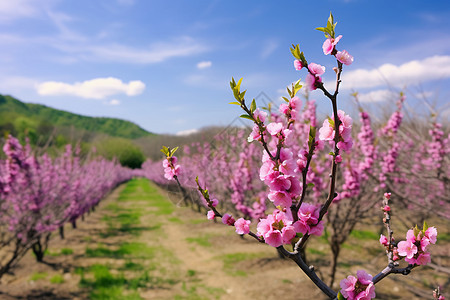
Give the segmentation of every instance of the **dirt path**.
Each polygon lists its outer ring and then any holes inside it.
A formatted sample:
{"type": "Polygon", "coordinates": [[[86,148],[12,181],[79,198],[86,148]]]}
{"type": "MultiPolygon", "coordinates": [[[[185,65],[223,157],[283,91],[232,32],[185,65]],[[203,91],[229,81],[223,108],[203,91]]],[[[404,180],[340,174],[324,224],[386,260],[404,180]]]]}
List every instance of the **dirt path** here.
{"type": "MultiPolygon", "coordinates": [[[[44,264],[37,264],[30,252],[21,262],[12,275],[5,276],[0,285],[0,299],[177,299],[313,299],[325,299],[291,261],[278,259],[274,249],[248,238],[243,239],[235,234],[233,228],[207,221],[205,217],[187,208],[177,207],[169,200],[169,195],[144,179],[136,179],[118,188],[98,206],[95,212],[86,217],[84,222],[79,222],[76,231],[67,226],[65,241],[55,237],[52,241],[44,264]]],[[[320,272],[328,272],[324,257],[329,250],[323,240],[315,239],[314,249],[307,254],[320,272]]],[[[351,257],[352,265],[341,265],[341,270],[349,274],[361,268],[362,252],[365,248],[361,246],[351,246],[360,253],[351,257]]],[[[385,288],[378,289],[383,300],[383,291],[395,292],[389,299],[401,299],[406,291],[401,287],[388,283],[385,288]]],[[[375,241],[367,244],[378,246],[375,241]]],[[[416,299],[410,295],[407,299],[416,299]]]]}

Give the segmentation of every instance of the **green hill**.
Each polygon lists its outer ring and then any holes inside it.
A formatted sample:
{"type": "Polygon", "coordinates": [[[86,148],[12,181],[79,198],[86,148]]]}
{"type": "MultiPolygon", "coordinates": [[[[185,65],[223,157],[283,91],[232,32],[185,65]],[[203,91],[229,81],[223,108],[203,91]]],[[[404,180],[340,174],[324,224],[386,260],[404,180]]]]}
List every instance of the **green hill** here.
{"type": "Polygon", "coordinates": [[[6,96],[0,95],[0,132],[21,133],[25,128],[28,132],[33,131],[38,135],[48,134],[55,130],[59,133],[62,131],[67,132],[76,130],[78,134],[82,131],[84,135],[101,134],[105,134],[114,137],[122,137],[128,139],[134,139],[154,135],[131,122],[114,118],[92,117],[83,116],[72,113],[51,108],[44,105],[36,104],[24,103],[10,96],[6,96]]]}

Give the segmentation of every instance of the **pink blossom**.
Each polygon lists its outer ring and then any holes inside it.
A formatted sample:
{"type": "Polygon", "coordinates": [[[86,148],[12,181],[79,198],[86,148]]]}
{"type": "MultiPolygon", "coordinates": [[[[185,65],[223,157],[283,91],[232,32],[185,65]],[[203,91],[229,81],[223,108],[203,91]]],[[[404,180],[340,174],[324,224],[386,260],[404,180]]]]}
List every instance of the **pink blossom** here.
{"type": "Polygon", "coordinates": [[[254,125],[252,129],[252,131],[247,139],[247,140],[249,143],[255,140],[257,141],[261,139],[261,137],[259,127],[258,125],[254,125]]]}
{"type": "Polygon", "coordinates": [[[392,211],[391,210],[390,206],[387,205],[382,209],[386,212],[392,211]]]}
{"type": "Polygon", "coordinates": [[[385,198],[390,199],[391,195],[391,193],[384,193],[384,197],[387,197],[385,198]]]}
{"type": "Polygon", "coordinates": [[[294,68],[297,70],[301,70],[303,67],[303,65],[301,61],[299,60],[294,60],[294,68]]]}
{"type": "Polygon", "coordinates": [[[348,151],[352,148],[353,144],[353,142],[351,139],[347,141],[339,141],[337,145],[337,148],[344,151],[348,151]]]}
{"type": "Polygon", "coordinates": [[[372,275],[368,274],[363,270],[357,270],[357,279],[353,276],[349,275],[346,279],[343,279],[340,283],[341,288],[340,292],[346,299],[353,300],[369,300],[376,297],[375,291],[375,287],[372,281],[373,278],[372,275]]]}
{"type": "Polygon", "coordinates": [[[295,235],[295,230],[291,224],[292,222],[284,212],[276,210],[270,215],[268,215],[266,219],[261,219],[257,226],[257,234],[263,238],[264,238],[265,242],[273,247],[277,247],[283,244],[288,244],[292,239],[295,235]]]}
{"type": "Polygon", "coordinates": [[[328,119],[325,119],[322,126],[319,130],[319,139],[322,140],[333,140],[334,138],[335,132],[333,126],[332,127],[328,119]]]}
{"type": "Polygon", "coordinates": [[[296,231],[304,234],[308,233],[308,234],[320,236],[322,233],[324,228],[323,225],[323,221],[317,224],[320,212],[320,206],[318,206],[304,202],[301,206],[298,212],[298,216],[299,220],[294,223],[293,225],[296,231]]]}
{"type": "Polygon", "coordinates": [[[214,199],[211,200],[211,204],[214,208],[215,207],[218,205],[219,201],[218,200],[214,198],[214,199]]]}
{"type": "Polygon", "coordinates": [[[294,176],[296,175],[298,171],[298,167],[295,160],[293,159],[287,159],[289,160],[284,160],[281,164],[279,168],[280,172],[281,172],[285,175],[294,176]]]}
{"type": "Polygon", "coordinates": [[[337,155],[335,158],[335,162],[337,163],[341,163],[342,161],[343,160],[341,155],[337,155]]]}
{"type": "Polygon", "coordinates": [[[388,241],[387,237],[382,234],[380,236],[379,242],[384,246],[388,246],[388,241]]]}
{"type": "MultiPolygon", "coordinates": [[[[411,260],[409,263],[414,263],[418,265],[425,265],[431,262],[431,257],[430,253],[426,252],[422,253],[420,253],[416,259],[415,262],[411,260]]],[[[408,260],[406,259],[404,260],[408,262],[408,260]]]]}
{"type": "Polygon", "coordinates": [[[283,124],[281,123],[271,123],[267,125],[267,131],[273,136],[275,136],[280,133],[283,129],[283,124]]]}
{"type": "Polygon", "coordinates": [[[319,76],[325,73],[325,67],[315,63],[311,63],[307,65],[310,72],[314,75],[319,76]]]}
{"type": "Polygon", "coordinates": [[[234,219],[230,214],[226,213],[226,214],[222,216],[222,223],[226,225],[233,226],[235,224],[235,220],[234,219]]]}
{"type": "Polygon", "coordinates": [[[433,244],[435,244],[437,240],[437,229],[434,227],[429,227],[425,232],[425,237],[433,244]]]}
{"type": "Polygon", "coordinates": [[[414,233],[414,231],[415,230],[411,229],[409,231],[408,229],[406,236],[406,240],[412,243],[415,243],[416,241],[416,237],[414,233]]]}
{"type": "Polygon", "coordinates": [[[285,115],[288,114],[290,109],[288,104],[284,103],[282,103],[281,105],[280,103],[279,109],[280,113],[285,114],[285,115]]]}
{"type": "Polygon", "coordinates": [[[302,102],[300,98],[296,96],[291,99],[290,98],[289,105],[293,110],[298,109],[302,106],[302,102]]]}
{"type": "Polygon", "coordinates": [[[341,51],[339,51],[336,53],[336,57],[338,61],[346,65],[348,65],[352,64],[353,60],[354,60],[353,56],[352,56],[345,50],[341,51]]]}
{"type": "Polygon", "coordinates": [[[418,250],[416,246],[410,241],[402,241],[400,242],[399,242],[397,247],[398,249],[398,254],[401,256],[406,256],[407,259],[410,259],[414,257],[418,250]]]}
{"type": "Polygon", "coordinates": [[[246,220],[242,218],[239,218],[234,224],[234,225],[236,228],[236,233],[239,234],[248,234],[249,232],[249,227],[251,223],[251,221],[250,220],[246,220]]]}
{"type": "Polygon", "coordinates": [[[305,80],[305,84],[308,89],[308,90],[312,91],[317,89],[316,83],[322,82],[322,80],[320,76],[315,76],[309,73],[308,73],[305,80]]]}
{"type": "Polygon", "coordinates": [[[207,212],[207,219],[209,220],[213,220],[215,216],[215,215],[214,211],[210,210],[207,212]]]}
{"type": "Polygon", "coordinates": [[[264,111],[262,111],[258,108],[254,111],[253,116],[256,120],[259,120],[264,123],[266,119],[267,115],[268,114],[264,111]]]}
{"type": "Polygon", "coordinates": [[[269,200],[273,202],[275,206],[290,207],[292,204],[292,198],[284,191],[271,191],[268,195],[269,200]]]}
{"type": "Polygon", "coordinates": [[[276,191],[285,191],[291,188],[291,181],[289,180],[289,176],[283,175],[279,173],[281,172],[275,171],[265,177],[264,182],[268,185],[271,190],[276,191]]]}
{"type": "Polygon", "coordinates": [[[340,35],[334,39],[330,38],[326,39],[323,44],[323,51],[325,55],[331,54],[335,47],[335,46],[339,41],[342,37],[342,35],[340,35]]]}

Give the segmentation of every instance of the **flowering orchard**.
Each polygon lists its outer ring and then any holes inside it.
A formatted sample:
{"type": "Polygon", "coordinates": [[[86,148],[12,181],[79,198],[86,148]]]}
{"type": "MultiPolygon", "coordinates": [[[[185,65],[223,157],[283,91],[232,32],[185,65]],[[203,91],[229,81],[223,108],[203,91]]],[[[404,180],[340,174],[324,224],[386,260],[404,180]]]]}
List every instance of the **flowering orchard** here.
{"type": "Polygon", "coordinates": [[[42,261],[44,253],[48,246],[51,233],[59,229],[62,237],[64,224],[70,222],[75,228],[77,219],[94,208],[105,195],[120,183],[129,180],[133,175],[131,170],[120,166],[120,164],[102,159],[93,159],[83,163],[78,156],[78,151],[67,145],[65,153],[53,159],[45,154],[40,157],[34,156],[29,145],[22,146],[16,138],[9,136],[3,148],[7,158],[0,163],[0,278],[14,266],[25,254],[31,247],[38,261],[42,261]]]}
{"type": "MultiPolygon", "coordinates": [[[[306,73],[305,88],[309,91],[319,90],[331,101],[331,114],[317,130],[314,100],[306,99],[305,106],[297,95],[302,86],[299,80],[287,88],[288,95],[275,113],[269,106],[266,110],[258,108],[254,98],[250,103],[245,100],[246,91],[241,91],[242,80],[230,82],[235,100],[231,104],[239,106],[244,113],[241,117],[251,120],[254,125],[247,139],[252,145],[246,146],[233,138],[230,145],[237,146],[233,152],[223,146],[216,147],[214,155],[210,148],[197,145],[197,152],[178,160],[174,155],[177,148],[162,147],[166,157],[163,163],[165,179],[175,180],[186,197],[186,186],[193,186],[192,178],[196,175],[195,185],[208,212],[207,219],[221,218],[225,225],[234,226],[236,234],[249,235],[259,242],[273,246],[283,255],[293,260],[324,294],[333,299],[372,299],[376,296],[375,286],[387,276],[398,274],[408,275],[414,268],[431,262],[429,250],[437,240],[437,229],[422,221],[432,211],[438,210],[440,216],[450,218],[448,167],[449,136],[445,137],[441,124],[434,122],[428,136],[405,134],[399,130],[403,119],[402,108],[406,96],[400,94],[396,109],[387,123],[375,132],[369,114],[361,108],[359,132],[352,135],[354,128],[352,118],[338,107],[338,94],[344,67],[352,64],[353,58],[346,50],[338,51],[338,42],[343,38],[335,33],[336,24],[331,13],[326,26],[317,29],[325,34],[323,53],[336,59],[334,92],[330,92],[321,79],[326,67],[308,61],[298,45],[291,47],[295,69],[306,73]],[[338,256],[342,245],[356,224],[382,206],[383,221],[387,234],[380,237],[380,244],[386,248],[387,266],[374,276],[362,270],[341,280],[339,292],[332,289],[338,256]],[[313,236],[323,236],[325,226],[329,231],[329,240],[333,256],[330,284],[325,283],[307,263],[303,254],[308,240],[313,236]],[[395,240],[390,218],[393,210],[404,206],[411,210],[423,227],[415,226],[407,232],[405,240],[395,240]],[[266,198],[274,205],[266,208],[266,198]],[[426,189],[425,184],[434,187],[426,189]]],[[[154,165],[149,162],[144,165],[144,173],[151,179],[161,182],[162,174],[150,170],[154,165]]],[[[438,289],[434,299],[444,299],[438,289]]]]}

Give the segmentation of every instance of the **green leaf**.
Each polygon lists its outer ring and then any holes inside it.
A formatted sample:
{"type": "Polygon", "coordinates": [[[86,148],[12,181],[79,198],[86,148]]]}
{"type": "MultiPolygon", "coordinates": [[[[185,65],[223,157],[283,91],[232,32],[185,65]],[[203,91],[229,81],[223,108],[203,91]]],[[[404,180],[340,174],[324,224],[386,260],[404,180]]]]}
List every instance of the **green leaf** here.
{"type": "Polygon", "coordinates": [[[294,57],[300,60],[301,59],[300,56],[300,51],[298,43],[297,45],[293,46],[295,45],[291,45],[294,47],[290,48],[290,50],[291,52],[294,57]]]}
{"type": "Polygon", "coordinates": [[[330,10],[330,15],[328,19],[328,22],[326,23],[332,24],[330,25],[334,24],[334,18],[331,11],[330,10]]]}
{"type": "Polygon", "coordinates": [[[168,158],[170,155],[169,149],[165,146],[164,145],[160,151],[166,155],[168,158]]]}
{"type": "Polygon", "coordinates": [[[319,31],[326,32],[327,28],[321,27],[316,27],[318,28],[314,28],[319,31]]]}
{"type": "Polygon", "coordinates": [[[284,101],[285,100],[286,102],[290,102],[288,101],[290,100],[285,97],[282,97],[284,101]]]}
{"type": "Polygon", "coordinates": [[[308,182],[307,187],[313,188],[315,185],[314,183],[309,183],[308,182]]]}
{"type": "Polygon", "coordinates": [[[234,101],[236,102],[230,102],[229,104],[239,105],[240,107],[241,103],[234,101]]]}
{"type": "Polygon", "coordinates": [[[239,92],[240,90],[240,86],[242,82],[243,78],[240,78],[236,85],[236,86],[238,90],[239,92]]]}
{"type": "Polygon", "coordinates": [[[172,155],[170,156],[174,155],[174,154],[178,149],[179,147],[176,147],[172,149],[170,153],[172,155]]]}
{"type": "Polygon", "coordinates": [[[255,99],[253,99],[250,106],[250,111],[253,113],[256,109],[256,103],[255,99]]]}
{"type": "Polygon", "coordinates": [[[248,119],[252,121],[254,121],[254,120],[251,116],[243,114],[244,115],[239,116],[242,118],[248,119]]]}
{"type": "Polygon", "coordinates": [[[309,134],[310,137],[315,138],[316,134],[316,127],[310,125],[310,129],[309,134]]]}
{"type": "Polygon", "coordinates": [[[307,62],[303,52],[301,52],[300,55],[300,60],[301,60],[303,65],[306,66],[307,64],[307,62]]]}
{"type": "Polygon", "coordinates": [[[300,80],[299,80],[295,83],[293,91],[293,98],[297,93],[302,87],[301,83],[300,85],[300,80]]]}
{"type": "Polygon", "coordinates": [[[413,229],[414,232],[414,236],[417,237],[420,231],[418,227],[417,228],[417,224],[413,229]]]}
{"type": "Polygon", "coordinates": [[[232,80],[230,82],[230,86],[233,91],[234,89],[234,88],[236,85],[234,78],[232,76],[232,80]]]}
{"type": "Polygon", "coordinates": [[[287,87],[287,91],[289,96],[292,98],[292,93],[290,89],[288,88],[290,87],[287,87]]]}
{"type": "Polygon", "coordinates": [[[328,116],[328,121],[331,127],[334,128],[335,126],[334,120],[329,117],[328,116]]]}
{"type": "Polygon", "coordinates": [[[340,291],[339,291],[337,295],[337,299],[340,300],[345,300],[344,296],[342,295],[340,291]]]}
{"type": "Polygon", "coordinates": [[[429,227],[426,221],[424,221],[423,228],[423,233],[425,233],[425,232],[429,227]]]}
{"type": "Polygon", "coordinates": [[[329,155],[334,156],[335,156],[335,154],[332,150],[331,152],[330,150],[329,155]]]}

